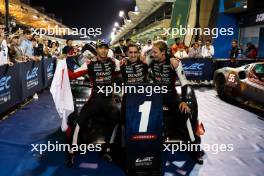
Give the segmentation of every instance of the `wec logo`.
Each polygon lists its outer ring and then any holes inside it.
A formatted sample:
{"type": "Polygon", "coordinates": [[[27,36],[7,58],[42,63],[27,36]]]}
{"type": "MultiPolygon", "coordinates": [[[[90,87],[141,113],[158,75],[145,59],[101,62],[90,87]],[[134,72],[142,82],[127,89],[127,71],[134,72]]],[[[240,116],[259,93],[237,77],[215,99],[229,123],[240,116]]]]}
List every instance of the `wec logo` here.
{"type": "Polygon", "coordinates": [[[190,70],[199,70],[200,71],[201,69],[202,71],[205,64],[203,63],[199,64],[201,63],[195,63],[193,64],[188,66],[185,64],[183,64],[183,67],[185,71],[190,70]]]}
{"type": "Polygon", "coordinates": [[[137,158],[135,162],[137,163],[146,162],[153,162],[151,161],[155,158],[153,157],[146,157],[142,159],[138,158],[137,158]]]}
{"type": "Polygon", "coordinates": [[[54,64],[52,62],[47,68],[47,72],[49,73],[54,71],[54,64]]]}
{"type": "Polygon", "coordinates": [[[38,72],[37,74],[38,68],[36,67],[35,66],[31,72],[29,71],[27,71],[27,73],[26,77],[27,75],[26,79],[29,80],[34,78],[38,76],[38,72]]]}
{"type": "Polygon", "coordinates": [[[10,87],[9,81],[11,80],[11,76],[4,76],[6,77],[2,77],[0,80],[0,91],[2,91],[6,89],[9,89],[10,87]]]}

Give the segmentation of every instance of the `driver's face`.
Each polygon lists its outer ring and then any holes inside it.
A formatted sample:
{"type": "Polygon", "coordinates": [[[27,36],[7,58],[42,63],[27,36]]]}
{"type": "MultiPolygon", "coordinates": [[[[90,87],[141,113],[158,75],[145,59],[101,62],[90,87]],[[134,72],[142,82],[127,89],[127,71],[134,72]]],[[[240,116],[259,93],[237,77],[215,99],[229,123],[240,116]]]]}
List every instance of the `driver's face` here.
{"type": "Polygon", "coordinates": [[[134,62],[138,59],[139,55],[138,49],[135,47],[129,47],[127,54],[130,61],[133,62],[134,62]]]}
{"type": "Polygon", "coordinates": [[[109,49],[107,47],[103,46],[101,47],[99,47],[96,49],[98,57],[103,59],[106,58],[107,58],[108,51],[109,49]]]}
{"type": "Polygon", "coordinates": [[[159,61],[162,59],[162,54],[163,56],[162,52],[159,50],[160,49],[154,46],[152,48],[152,55],[154,59],[154,60],[159,61]]]}

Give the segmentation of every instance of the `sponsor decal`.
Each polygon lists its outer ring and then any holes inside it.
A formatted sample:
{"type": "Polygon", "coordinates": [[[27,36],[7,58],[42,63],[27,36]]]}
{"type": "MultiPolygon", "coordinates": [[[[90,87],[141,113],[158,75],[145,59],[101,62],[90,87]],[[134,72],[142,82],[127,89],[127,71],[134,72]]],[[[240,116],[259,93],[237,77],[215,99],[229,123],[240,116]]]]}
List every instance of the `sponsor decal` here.
{"type": "Polygon", "coordinates": [[[7,101],[11,100],[11,92],[10,88],[11,88],[10,82],[12,78],[11,76],[5,76],[1,78],[0,79],[0,104],[6,103],[7,101]]]}
{"type": "Polygon", "coordinates": [[[190,65],[183,64],[183,66],[184,72],[186,76],[201,76],[203,75],[203,71],[205,64],[203,63],[194,63],[190,65]]]}
{"type": "Polygon", "coordinates": [[[35,67],[30,71],[31,70],[27,71],[26,78],[26,82],[27,80],[26,85],[27,89],[30,89],[38,85],[38,69],[39,68],[35,67]]]}
{"type": "Polygon", "coordinates": [[[135,165],[138,166],[148,166],[152,165],[154,157],[152,155],[151,157],[137,158],[135,161],[135,165]]]}
{"type": "Polygon", "coordinates": [[[157,135],[153,134],[135,134],[137,135],[133,135],[131,139],[133,141],[150,140],[154,140],[157,139],[157,135]]]}
{"type": "Polygon", "coordinates": [[[236,87],[238,83],[237,81],[236,74],[232,72],[230,73],[229,74],[227,80],[227,85],[232,87],[236,87]]]}
{"type": "Polygon", "coordinates": [[[48,65],[47,70],[47,79],[49,79],[53,78],[54,74],[54,63],[50,63],[52,64],[48,65]]]}

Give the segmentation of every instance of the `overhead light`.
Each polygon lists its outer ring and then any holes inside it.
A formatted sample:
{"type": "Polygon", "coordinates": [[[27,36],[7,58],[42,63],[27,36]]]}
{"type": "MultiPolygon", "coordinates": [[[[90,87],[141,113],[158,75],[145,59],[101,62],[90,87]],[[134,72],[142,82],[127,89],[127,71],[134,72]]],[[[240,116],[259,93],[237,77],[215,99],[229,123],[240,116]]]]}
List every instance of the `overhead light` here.
{"type": "Polygon", "coordinates": [[[247,5],[245,5],[242,7],[246,9],[247,7],[247,5]]]}
{"type": "Polygon", "coordinates": [[[139,12],[139,10],[138,6],[135,6],[134,10],[135,12],[139,12]]]}
{"type": "Polygon", "coordinates": [[[119,13],[119,17],[124,17],[124,13],[125,14],[123,10],[122,9],[119,13]]]}
{"type": "Polygon", "coordinates": [[[110,36],[112,40],[115,38],[115,33],[113,31],[110,36]]]}
{"type": "Polygon", "coordinates": [[[119,27],[119,23],[117,22],[115,22],[114,25],[115,27],[119,27]]]}

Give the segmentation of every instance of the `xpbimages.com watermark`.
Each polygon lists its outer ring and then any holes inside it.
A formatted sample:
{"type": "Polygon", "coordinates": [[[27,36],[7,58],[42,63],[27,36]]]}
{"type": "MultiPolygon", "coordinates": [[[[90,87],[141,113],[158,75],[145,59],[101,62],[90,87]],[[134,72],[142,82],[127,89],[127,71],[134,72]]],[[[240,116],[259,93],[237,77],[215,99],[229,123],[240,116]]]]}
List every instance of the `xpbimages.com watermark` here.
{"type": "Polygon", "coordinates": [[[68,28],[58,27],[57,25],[54,27],[49,26],[46,28],[40,28],[32,29],[32,33],[36,35],[52,35],[50,36],[59,35],[72,35],[81,36],[81,38],[86,38],[91,36],[95,37],[97,36],[101,36],[102,34],[102,29],[100,28],[68,28]]]}
{"type": "Polygon", "coordinates": [[[123,82],[121,86],[120,86],[115,83],[114,82],[113,86],[97,86],[98,90],[97,93],[104,94],[107,96],[113,94],[146,94],[146,96],[151,96],[154,94],[164,94],[168,93],[168,91],[167,86],[163,86],[141,85],[124,85],[123,82]]]}
{"type": "Polygon", "coordinates": [[[195,144],[191,143],[188,141],[187,143],[183,143],[181,140],[179,143],[167,144],[163,144],[163,151],[171,152],[171,154],[175,154],[175,152],[182,152],[189,151],[187,152],[199,151],[203,150],[206,152],[212,152],[212,154],[217,154],[220,152],[230,152],[234,151],[234,145],[232,144],[195,144]]]}
{"type": "Polygon", "coordinates": [[[194,28],[189,26],[185,27],[181,25],[180,24],[179,28],[163,28],[161,29],[165,32],[161,34],[161,35],[169,37],[174,38],[181,36],[190,35],[210,36],[212,36],[212,38],[216,38],[220,35],[222,36],[226,36],[226,35],[230,36],[234,35],[234,29],[232,28],[194,28]]]}
{"type": "Polygon", "coordinates": [[[81,154],[86,154],[86,152],[97,151],[101,151],[102,149],[102,148],[101,144],[79,144],[81,145],[73,144],[62,144],[57,141],[55,143],[51,143],[49,140],[48,142],[44,144],[45,143],[39,144],[31,144],[32,149],[30,150],[33,152],[39,152],[37,153],[42,154],[45,152],[54,152],[52,151],[61,152],[69,151],[74,152],[78,152],[81,154]]]}
{"type": "MultiPolygon", "coordinates": [[[[68,151],[74,152],[78,152],[81,154],[86,154],[87,152],[91,152],[96,151],[94,152],[102,151],[102,144],[79,144],[81,145],[73,144],[62,144],[55,140],[55,144],[49,141],[47,143],[37,144],[31,144],[31,150],[32,152],[36,152],[40,154],[42,154],[46,152],[55,152],[53,151],[60,152],[64,152],[68,151]]],[[[212,154],[217,154],[220,152],[230,152],[234,151],[234,145],[232,144],[194,144],[189,142],[185,143],[181,142],[170,144],[163,144],[163,151],[166,152],[171,152],[171,154],[175,154],[177,152],[184,152],[189,151],[187,152],[199,151],[203,150],[206,152],[212,152],[212,154]]]]}

